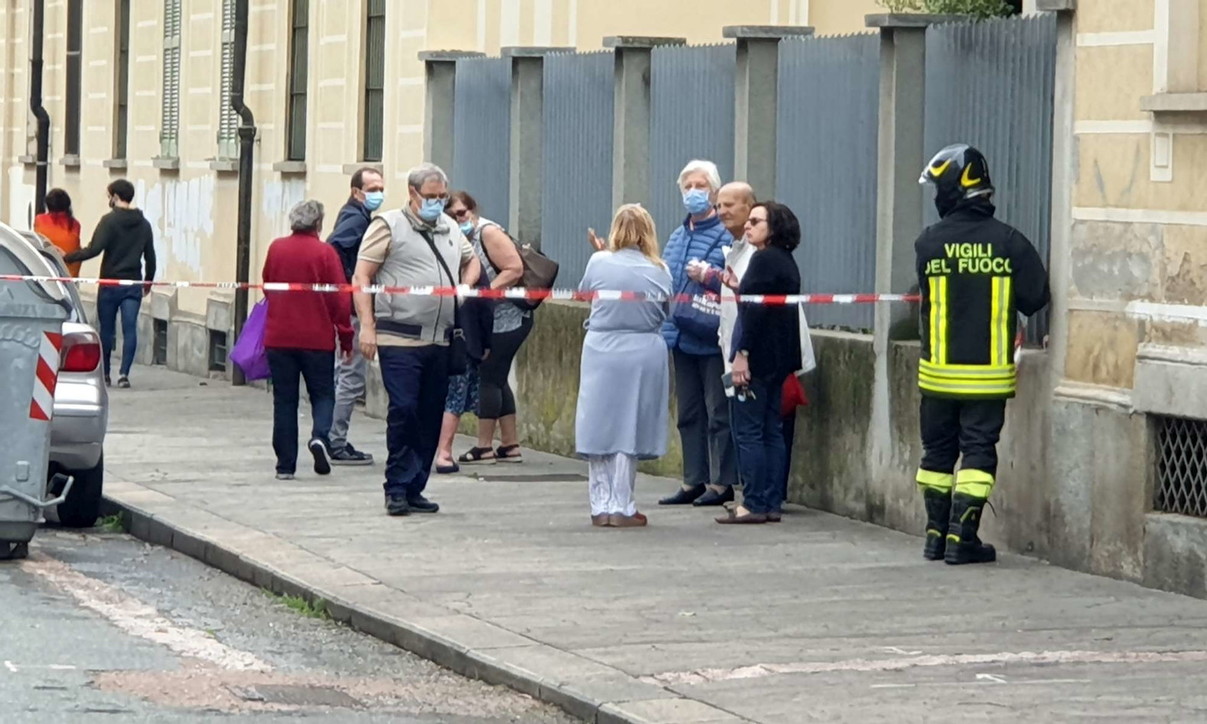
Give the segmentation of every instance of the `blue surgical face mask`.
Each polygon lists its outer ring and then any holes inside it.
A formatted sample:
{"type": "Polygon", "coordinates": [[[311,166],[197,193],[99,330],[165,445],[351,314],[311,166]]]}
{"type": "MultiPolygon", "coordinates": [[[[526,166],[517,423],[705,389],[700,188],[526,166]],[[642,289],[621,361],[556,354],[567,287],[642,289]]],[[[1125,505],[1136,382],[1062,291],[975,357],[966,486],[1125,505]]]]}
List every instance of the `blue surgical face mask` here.
{"type": "Polygon", "coordinates": [[[690,214],[695,215],[703,214],[712,208],[712,204],[709,193],[703,190],[694,189],[688,191],[683,194],[683,203],[686,209],[690,214]]]}
{"type": "Polygon", "coordinates": [[[375,191],[371,192],[366,192],[365,195],[364,206],[370,211],[375,211],[381,207],[384,201],[384,192],[380,191],[375,191]]]}
{"type": "Polygon", "coordinates": [[[465,221],[460,226],[461,231],[467,236],[471,235],[474,229],[474,224],[470,221],[465,221]]]}
{"type": "Polygon", "coordinates": [[[428,222],[434,222],[439,219],[444,210],[446,202],[441,199],[423,199],[418,213],[421,219],[428,222]]]}

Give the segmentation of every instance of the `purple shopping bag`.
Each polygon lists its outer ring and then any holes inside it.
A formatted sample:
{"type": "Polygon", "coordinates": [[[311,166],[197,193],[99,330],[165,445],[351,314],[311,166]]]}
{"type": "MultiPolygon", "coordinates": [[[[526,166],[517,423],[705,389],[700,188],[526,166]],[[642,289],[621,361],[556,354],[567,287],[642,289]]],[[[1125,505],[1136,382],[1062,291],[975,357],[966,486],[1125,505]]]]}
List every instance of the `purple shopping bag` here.
{"type": "Polygon", "coordinates": [[[250,380],[266,379],[271,377],[268,358],[264,345],[264,338],[267,321],[267,298],[255,305],[248,318],[239,337],[230,353],[231,360],[243,371],[245,379],[250,380]]]}

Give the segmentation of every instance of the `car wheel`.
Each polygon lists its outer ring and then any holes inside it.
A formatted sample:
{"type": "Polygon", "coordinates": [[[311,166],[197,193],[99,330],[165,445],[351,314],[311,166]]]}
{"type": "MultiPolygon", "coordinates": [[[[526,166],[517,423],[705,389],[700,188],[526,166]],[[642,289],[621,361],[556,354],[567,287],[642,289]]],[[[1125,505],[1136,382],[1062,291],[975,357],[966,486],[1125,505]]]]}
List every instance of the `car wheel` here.
{"type": "Polygon", "coordinates": [[[75,479],[66,500],[57,506],[58,519],[63,526],[73,528],[88,528],[94,525],[99,516],[103,485],[104,471],[103,454],[96,467],[81,471],[72,471],[68,473],[75,479]]]}

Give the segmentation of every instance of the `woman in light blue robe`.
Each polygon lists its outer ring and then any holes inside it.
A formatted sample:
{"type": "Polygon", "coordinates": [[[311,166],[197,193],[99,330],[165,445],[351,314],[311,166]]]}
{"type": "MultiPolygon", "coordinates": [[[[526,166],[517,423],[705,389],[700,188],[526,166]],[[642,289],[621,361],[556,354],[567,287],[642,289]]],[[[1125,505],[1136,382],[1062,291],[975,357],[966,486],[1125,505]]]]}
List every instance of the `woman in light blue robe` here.
{"type": "Polygon", "coordinates": [[[607,244],[591,235],[598,252],[591,257],[579,288],[586,292],[622,291],[642,293],[658,301],[593,300],[582,349],[579,392],[576,419],[576,446],[578,454],[589,461],[590,495],[593,525],[605,527],[638,527],[646,525],[646,517],[637,511],[633,495],[638,461],[655,459],[667,453],[669,374],[667,349],[659,331],[667,316],[667,300],[671,294],[672,277],[659,255],[654,222],[646,210],[632,203],[618,209],[607,244]]]}

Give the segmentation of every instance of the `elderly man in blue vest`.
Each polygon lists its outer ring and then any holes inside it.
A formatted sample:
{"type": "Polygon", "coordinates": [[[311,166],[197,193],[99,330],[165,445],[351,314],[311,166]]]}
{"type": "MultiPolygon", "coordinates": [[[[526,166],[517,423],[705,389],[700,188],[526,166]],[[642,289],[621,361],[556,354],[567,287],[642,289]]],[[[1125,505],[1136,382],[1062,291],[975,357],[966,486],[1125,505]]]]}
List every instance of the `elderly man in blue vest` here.
{"type": "MultiPolygon", "coordinates": [[[[348,283],[352,281],[362,240],[372,219],[372,214],[380,208],[384,199],[384,179],[382,173],[371,167],[362,167],[352,175],[350,197],[340,211],[328,241],[338,252],[348,283]]],[[[356,401],[365,395],[367,364],[356,343],[351,358],[339,358],[336,362],[336,400],[330,437],[330,452],[332,465],[371,465],[374,459],[371,455],[356,449],[348,440],[349,427],[356,401]]],[[[352,323],[355,334],[359,334],[360,324],[353,309],[352,323]]]]}
{"type": "MultiPolygon", "coordinates": [[[[388,399],[385,507],[390,516],[437,512],[440,506],[423,496],[437,449],[448,385],[449,345],[455,322],[455,297],[403,294],[357,294],[353,295],[361,324],[360,345],[366,360],[379,359],[388,399]]],[[[455,222],[443,212],[449,196],[448,179],[442,168],[424,163],[408,173],[409,204],[402,209],[384,212],[371,222],[362,242],[352,283],[361,287],[376,284],[392,287],[445,287],[476,283],[481,271],[475,252],[455,222]]]]}

